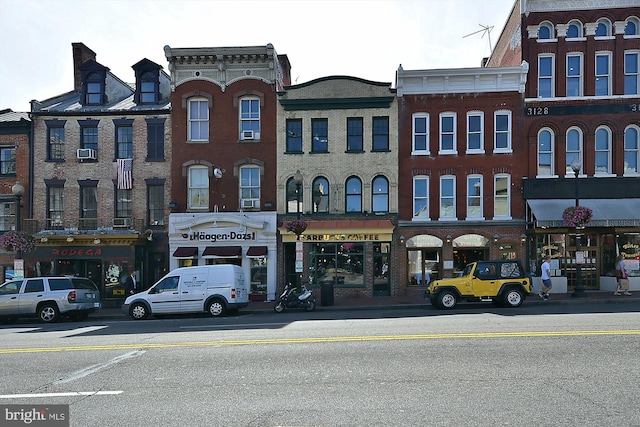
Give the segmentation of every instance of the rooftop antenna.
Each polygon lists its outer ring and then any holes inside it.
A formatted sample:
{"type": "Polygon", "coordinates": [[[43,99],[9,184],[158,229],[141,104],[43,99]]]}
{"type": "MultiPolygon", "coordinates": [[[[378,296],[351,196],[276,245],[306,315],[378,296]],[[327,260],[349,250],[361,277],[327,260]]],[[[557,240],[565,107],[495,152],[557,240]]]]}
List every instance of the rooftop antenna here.
{"type": "Polygon", "coordinates": [[[485,25],[479,24],[479,26],[483,28],[482,29],[464,36],[462,37],[465,38],[479,33],[483,33],[481,37],[482,39],[486,33],[487,36],[488,34],[488,40],[490,52],[490,56],[492,53],[492,46],[491,42],[490,33],[494,27],[494,26],[485,25]]]}

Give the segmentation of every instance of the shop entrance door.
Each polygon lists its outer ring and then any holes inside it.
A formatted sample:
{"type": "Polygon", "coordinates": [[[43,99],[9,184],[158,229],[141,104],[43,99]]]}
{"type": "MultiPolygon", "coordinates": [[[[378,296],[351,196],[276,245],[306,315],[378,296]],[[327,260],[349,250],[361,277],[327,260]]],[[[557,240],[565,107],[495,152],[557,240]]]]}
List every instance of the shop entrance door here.
{"type": "Polygon", "coordinates": [[[389,262],[389,249],[390,247],[389,243],[383,243],[379,244],[374,244],[374,273],[373,296],[390,296],[390,285],[389,262]]]}
{"type": "MultiPolygon", "coordinates": [[[[582,234],[581,237],[580,251],[584,253],[584,262],[581,266],[581,277],[584,288],[590,290],[595,290],[599,288],[598,278],[600,275],[597,259],[599,259],[599,253],[597,241],[597,235],[582,234]]],[[[568,290],[572,291],[575,287],[577,279],[576,258],[576,244],[575,233],[569,236],[569,246],[567,247],[568,257],[560,259],[561,267],[567,279],[567,284],[568,290]]]]}

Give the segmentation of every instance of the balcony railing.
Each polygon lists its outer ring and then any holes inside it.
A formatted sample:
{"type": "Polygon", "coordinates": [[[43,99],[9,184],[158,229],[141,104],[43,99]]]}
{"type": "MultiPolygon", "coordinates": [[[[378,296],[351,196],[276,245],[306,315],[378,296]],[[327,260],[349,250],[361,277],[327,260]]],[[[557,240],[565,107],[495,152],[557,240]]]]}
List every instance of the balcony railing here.
{"type": "Polygon", "coordinates": [[[53,232],[56,234],[61,234],[79,232],[104,232],[113,233],[144,232],[146,228],[146,221],[142,219],[128,218],[49,218],[45,219],[22,219],[22,230],[31,234],[36,234],[42,232],[53,232]]]}

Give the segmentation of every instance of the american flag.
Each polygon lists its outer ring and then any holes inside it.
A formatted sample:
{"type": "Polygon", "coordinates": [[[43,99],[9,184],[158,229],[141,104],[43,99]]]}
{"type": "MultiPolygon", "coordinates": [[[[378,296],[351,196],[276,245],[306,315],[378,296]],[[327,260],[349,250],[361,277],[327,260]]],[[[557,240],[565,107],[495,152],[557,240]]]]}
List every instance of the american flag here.
{"type": "Polygon", "coordinates": [[[117,186],[118,189],[132,189],[132,159],[118,159],[117,186]]]}

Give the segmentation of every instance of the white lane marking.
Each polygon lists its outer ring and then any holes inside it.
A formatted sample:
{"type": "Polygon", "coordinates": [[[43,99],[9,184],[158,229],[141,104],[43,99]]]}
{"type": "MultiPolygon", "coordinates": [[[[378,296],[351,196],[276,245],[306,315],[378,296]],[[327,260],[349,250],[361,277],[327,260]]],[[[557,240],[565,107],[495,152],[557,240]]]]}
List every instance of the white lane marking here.
{"type": "Polygon", "coordinates": [[[0,399],[16,399],[31,398],[54,397],[83,396],[104,395],[115,395],[122,394],[124,391],[89,391],[85,392],[70,392],[48,393],[17,394],[0,395],[0,399]]]}
{"type": "Polygon", "coordinates": [[[267,328],[271,326],[282,326],[290,324],[292,322],[281,322],[277,323],[257,323],[253,324],[217,325],[211,325],[189,326],[181,326],[180,329],[223,329],[231,327],[237,328],[242,327],[254,327],[267,328]]]}
{"type": "Polygon", "coordinates": [[[140,356],[146,352],[146,350],[136,350],[131,352],[118,356],[104,363],[91,366],[76,372],[67,378],[59,380],[54,382],[54,384],[63,384],[71,382],[80,379],[97,372],[108,367],[116,364],[128,359],[140,356]]]}

